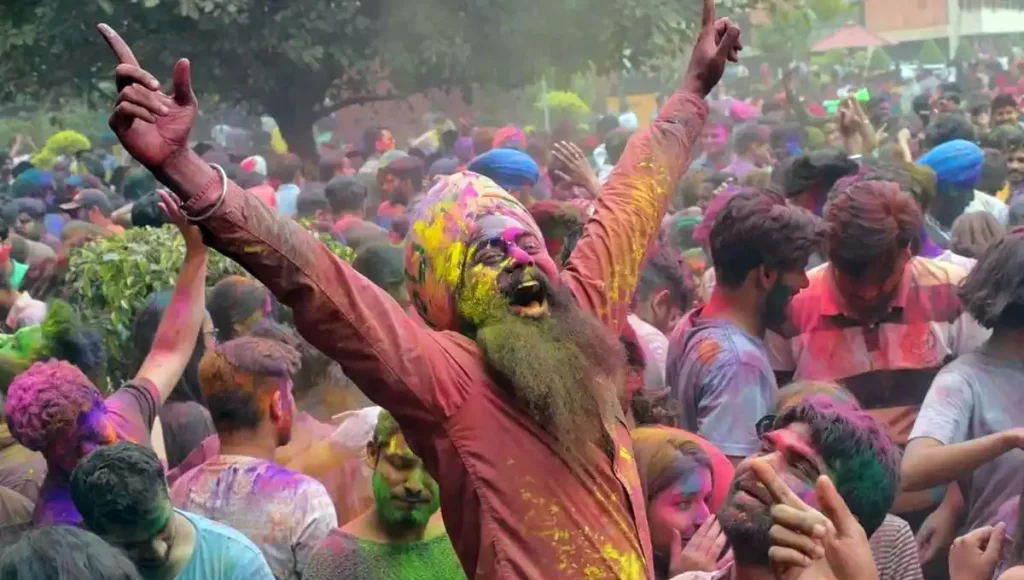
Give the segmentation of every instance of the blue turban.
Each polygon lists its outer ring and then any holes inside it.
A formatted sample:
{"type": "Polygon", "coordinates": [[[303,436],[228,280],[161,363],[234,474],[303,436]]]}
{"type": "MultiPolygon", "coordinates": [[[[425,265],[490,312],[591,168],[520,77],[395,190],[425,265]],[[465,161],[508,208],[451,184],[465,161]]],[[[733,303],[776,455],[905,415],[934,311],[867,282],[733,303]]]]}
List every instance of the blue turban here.
{"type": "Polygon", "coordinates": [[[964,140],[953,140],[942,144],[931,150],[919,160],[919,164],[929,167],[936,173],[939,194],[944,195],[955,189],[972,189],[980,176],[984,160],[984,151],[974,143],[964,140]]]}
{"type": "Polygon", "coordinates": [[[17,198],[26,197],[43,198],[55,191],[53,181],[50,173],[35,168],[31,168],[20,173],[11,186],[13,197],[17,198]]]}
{"type": "Polygon", "coordinates": [[[508,192],[519,191],[525,185],[535,186],[541,177],[538,165],[528,154],[514,149],[502,148],[492,150],[477,157],[471,161],[467,169],[472,172],[476,172],[489,178],[508,192]]]}

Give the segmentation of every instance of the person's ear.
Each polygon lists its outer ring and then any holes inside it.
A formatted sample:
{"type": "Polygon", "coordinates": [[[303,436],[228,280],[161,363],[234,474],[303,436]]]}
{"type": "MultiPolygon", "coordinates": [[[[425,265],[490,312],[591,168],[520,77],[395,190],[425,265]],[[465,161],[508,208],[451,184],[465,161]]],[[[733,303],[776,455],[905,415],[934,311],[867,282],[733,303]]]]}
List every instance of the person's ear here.
{"type": "Polygon", "coordinates": [[[663,289],[656,292],[651,299],[651,305],[652,315],[656,318],[660,318],[666,314],[671,308],[671,292],[667,289],[663,289]]]}
{"type": "Polygon", "coordinates": [[[763,264],[757,268],[758,278],[758,283],[760,288],[766,291],[771,289],[778,280],[779,272],[776,270],[767,268],[763,264]]]}
{"type": "Polygon", "coordinates": [[[280,422],[285,415],[285,411],[284,407],[285,403],[283,399],[281,391],[277,389],[271,397],[268,413],[272,422],[276,424],[280,422]]]}

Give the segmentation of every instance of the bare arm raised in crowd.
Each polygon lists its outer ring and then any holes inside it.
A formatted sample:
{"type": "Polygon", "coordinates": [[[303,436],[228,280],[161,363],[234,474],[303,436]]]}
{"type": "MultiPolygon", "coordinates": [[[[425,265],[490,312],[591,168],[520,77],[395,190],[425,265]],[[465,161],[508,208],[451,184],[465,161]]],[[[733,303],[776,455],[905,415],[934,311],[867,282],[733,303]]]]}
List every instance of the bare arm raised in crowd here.
{"type": "Polygon", "coordinates": [[[161,208],[182,233],[186,246],[185,258],[169,304],[164,313],[150,349],[135,378],[151,381],[159,389],[161,403],[165,401],[179,380],[193,352],[206,313],[205,304],[205,288],[208,258],[199,229],[187,222],[177,204],[169,195],[162,193],[161,208]]]}

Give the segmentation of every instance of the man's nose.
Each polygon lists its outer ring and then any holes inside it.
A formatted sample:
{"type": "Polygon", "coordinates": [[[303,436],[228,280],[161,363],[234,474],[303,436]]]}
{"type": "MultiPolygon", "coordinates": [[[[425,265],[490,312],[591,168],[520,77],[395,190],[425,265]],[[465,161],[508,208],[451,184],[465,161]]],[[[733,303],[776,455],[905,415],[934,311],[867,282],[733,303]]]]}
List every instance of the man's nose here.
{"type": "Polygon", "coordinates": [[[511,260],[511,267],[520,267],[531,266],[534,264],[533,257],[526,251],[513,244],[509,246],[508,255],[511,260]]]}

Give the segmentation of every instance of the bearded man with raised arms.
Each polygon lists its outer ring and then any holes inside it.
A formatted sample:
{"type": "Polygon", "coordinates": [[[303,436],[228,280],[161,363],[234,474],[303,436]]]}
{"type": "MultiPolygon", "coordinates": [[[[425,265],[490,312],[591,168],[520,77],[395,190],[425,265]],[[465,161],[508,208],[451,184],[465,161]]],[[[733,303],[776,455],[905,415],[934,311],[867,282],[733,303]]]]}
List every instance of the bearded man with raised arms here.
{"type": "Polygon", "coordinates": [[[176,62],[172,94],[162,94],[158,80],[141,68],[126,43],[106,25],[98,27],[119,60],[115,78],[120,93],[109,123],[127,150],[180,198],[184,212],[199,226],[208,245],[241,264],[293,310],[297,329],[309,342],[343,365],[346,374],[399,422],[410,448],[438,482],[444,523],[469,578],[564,579],[587,578],[652,578],[651,548],[644,504],[625,418],[616,394],[624,385],[624,359],[618,340],[643,262],[709,113],[704,100],[741,48],[739,29],[726,19],[715,19],[714,0],[704,0],[703,21],[683,83],[650,127],[637,131],[595,204],[595,210],[563,271],[559,273],[531,216],[518,201],[487,178],[467,171],[444,178],[425,196],[406,242],[406,274],[410,298],[429,329],[412,320],[391,297],[337,258],[296,223],[275,213],[192,153],[186,145],[198,111],[187,59],[176,62]]]}

